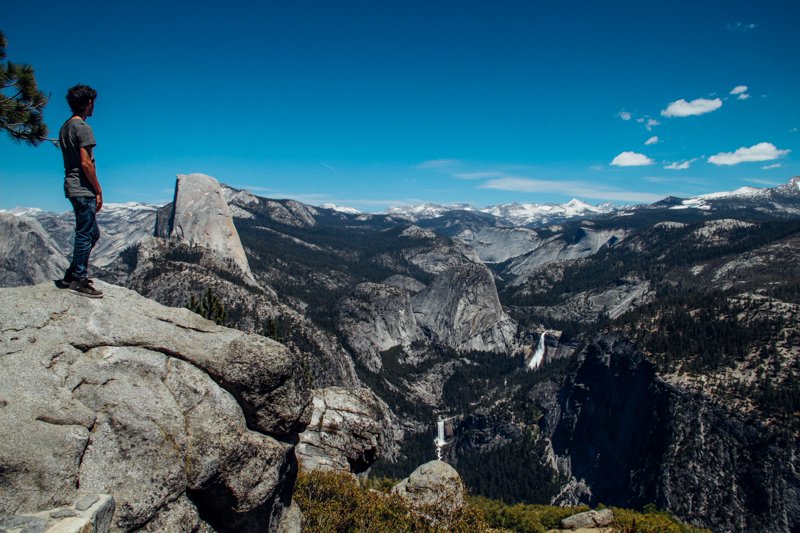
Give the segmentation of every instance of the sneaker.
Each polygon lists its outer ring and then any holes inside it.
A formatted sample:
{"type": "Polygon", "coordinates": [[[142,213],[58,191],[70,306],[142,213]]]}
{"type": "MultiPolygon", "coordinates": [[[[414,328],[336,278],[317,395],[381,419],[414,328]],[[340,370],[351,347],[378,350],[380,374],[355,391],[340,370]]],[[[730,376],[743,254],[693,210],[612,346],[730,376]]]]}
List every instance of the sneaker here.
{"type": "Polygon", "coordinates": [[[83,296],[91,298],[103,298],[103,292],[95,289],[90,279],[85,279],[83,280],[73,280],[69,285],[69,290],[74,293],[83,296]]]}
{"type": "MultiPolygon", "coordinates": [[[[63,289],[69,289],[71,284],[75,279],[70,276],[60,280],[55,281],[57,287],[63,289]]],[[[87,284],[93,288],[93,279],[86,279],[87,284]]]]}

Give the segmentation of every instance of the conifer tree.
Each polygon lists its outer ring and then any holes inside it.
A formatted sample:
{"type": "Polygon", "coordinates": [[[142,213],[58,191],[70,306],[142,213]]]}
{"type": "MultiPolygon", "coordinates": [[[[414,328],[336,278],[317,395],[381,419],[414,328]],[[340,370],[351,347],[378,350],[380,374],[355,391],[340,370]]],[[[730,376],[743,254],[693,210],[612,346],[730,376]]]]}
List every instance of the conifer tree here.
{"type": "Polygon", "coordinates": [[[214,322],[219,325],[226,325],[227,313],[223,305],[215,294],[208,288],[203,297],[198,300],[191,294],[190,301],[186,308],[214,322]]]}
{"type": "Polygon", "coordinates": [[[30,144],[35,146],[47,139],[48,129],[43,119],[43,110],[48,101],[49,97],[39,90],[35,79],[33,67],[27,65],[15,64],[6,60],[6,38],[0,31],[0,128],[6,131],[12,139],[30,144]]]}

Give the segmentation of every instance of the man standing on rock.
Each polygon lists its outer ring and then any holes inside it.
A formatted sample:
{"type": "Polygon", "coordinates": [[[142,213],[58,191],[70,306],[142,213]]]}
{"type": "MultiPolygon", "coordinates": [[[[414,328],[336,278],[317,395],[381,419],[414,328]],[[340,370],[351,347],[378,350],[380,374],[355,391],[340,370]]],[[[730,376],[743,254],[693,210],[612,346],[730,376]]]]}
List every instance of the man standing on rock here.
{"type": "Polygon", "coordinates": [[[63,157],[65,173],[64,186],[65,196],[71,201],[75,215],[75,231],[73,257],[70,265],[59,285],[79,295],[94,298],[102,298],[103,293],[95,288],[88,276],[88,268],[89,256],[100,235],[95,215],[102,209],[102,191],[97,177],[93,151],[96,144],[92,129],[85,120],[92,115],[97,92],[87,85],[76,85],[68,90],[66,97],[73,116],[60,128],[59,143],[63,157]]]}

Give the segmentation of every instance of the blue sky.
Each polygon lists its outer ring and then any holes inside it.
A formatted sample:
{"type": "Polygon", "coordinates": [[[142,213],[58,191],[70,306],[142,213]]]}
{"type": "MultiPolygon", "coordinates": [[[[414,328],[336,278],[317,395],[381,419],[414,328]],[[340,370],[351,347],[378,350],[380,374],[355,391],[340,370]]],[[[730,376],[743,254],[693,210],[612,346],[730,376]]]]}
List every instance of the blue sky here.
{"type": "MultiPolygon", "coordinates": [[[[730,1],[443,1],[429,0],[246,2],[141,2],[13,2],[4,6],[0,26],[8,41],[7,54],[12,61],[34,65],[40,88],[52,95],[45,116],[53,136],[69,114],[63,94],[75,83],[87,83],[99,91],[93,125],[98,142],[96,157],[106,202],[169,202],[177,173],[202,172],[265,197],[295,198],[316,205],[330,202],[369,211],[418,202],[493,204],[515,202],[564,202],[575,197],[590,203],[644,203],[670,195],[687,196],[748,186],[774,186],[800,173],[800,78],[799,1],[730,1]]],[[[69,206],[61,193],[62,167],[59,151],[49,144],[35,148],[14,143],[0,132],[0,208],[26,206],[64,212],[69,206]]]]}

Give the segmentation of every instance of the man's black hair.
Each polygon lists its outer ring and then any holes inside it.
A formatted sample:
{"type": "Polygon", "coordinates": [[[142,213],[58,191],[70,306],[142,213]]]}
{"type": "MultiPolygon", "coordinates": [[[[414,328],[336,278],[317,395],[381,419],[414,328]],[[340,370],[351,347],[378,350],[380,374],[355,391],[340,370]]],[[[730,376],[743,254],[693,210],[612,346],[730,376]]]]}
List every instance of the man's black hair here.
{"type": "Polygon", "coordinates": [[[78,114],[84,112],[91,101],[96,99],[97,93],[94,89],[86,85],[78,84],[68,90],[66,98],[72,112],[78,114]]]}

